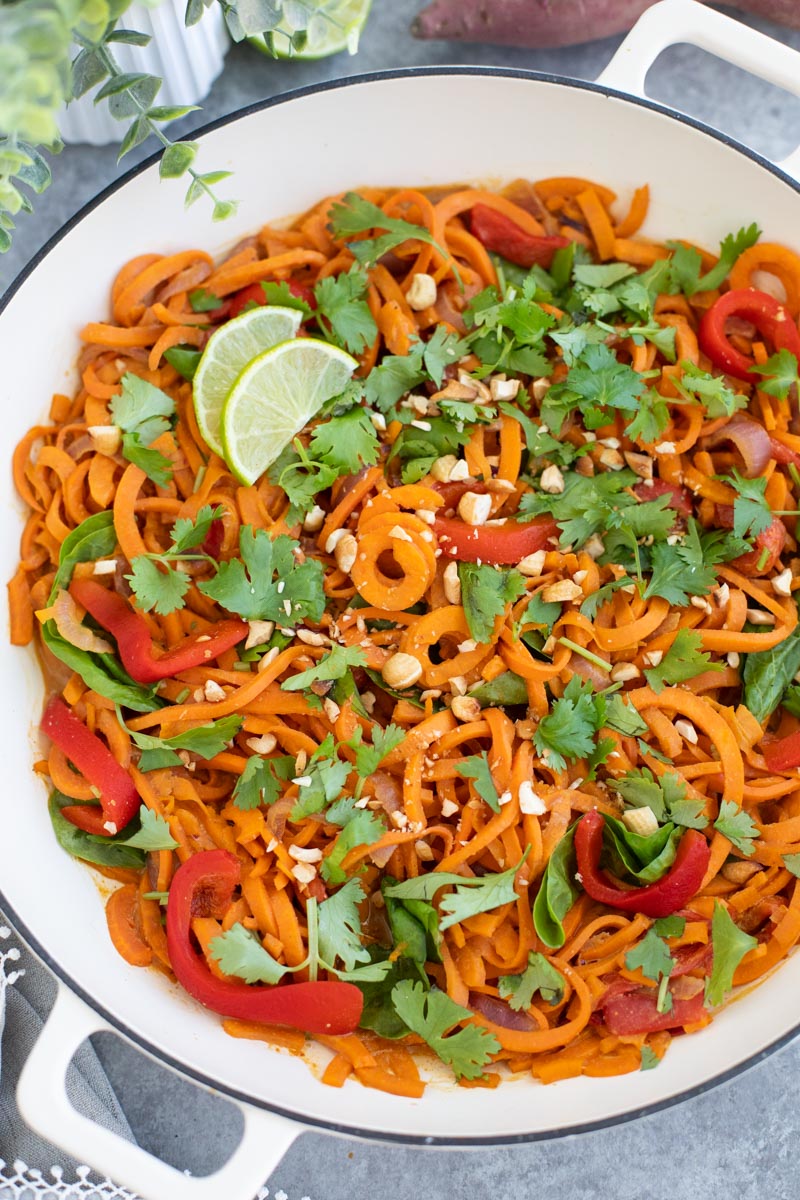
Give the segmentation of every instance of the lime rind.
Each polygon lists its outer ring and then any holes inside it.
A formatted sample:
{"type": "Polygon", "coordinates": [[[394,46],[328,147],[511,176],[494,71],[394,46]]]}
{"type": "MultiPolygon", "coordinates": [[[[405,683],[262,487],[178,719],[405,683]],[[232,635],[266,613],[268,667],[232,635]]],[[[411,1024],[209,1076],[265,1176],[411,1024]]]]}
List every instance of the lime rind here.
{"type": "Polygon", "coordinates": [[[222,410],[229,393],[241,373],[249,363],[266,350],[295,336],[302,319],[302,313],[296,309],[278,306],[263,306],[243,313],[222,325],[211,337],[205,348],[193,381],[193,400],[199,428],[208,446],[221,457],[224,453],[220,428],[222,410]]]}
{"type": "Polygon", "coordinates": [[[285,342],[262,353],[240,373],[223,408],[221,428],[225,460],[238,479],[249,486],[259,478],[326,402],[342,392],[359,363],[349,355],[331,344],[315,339],[303,338],[285,342]]]}

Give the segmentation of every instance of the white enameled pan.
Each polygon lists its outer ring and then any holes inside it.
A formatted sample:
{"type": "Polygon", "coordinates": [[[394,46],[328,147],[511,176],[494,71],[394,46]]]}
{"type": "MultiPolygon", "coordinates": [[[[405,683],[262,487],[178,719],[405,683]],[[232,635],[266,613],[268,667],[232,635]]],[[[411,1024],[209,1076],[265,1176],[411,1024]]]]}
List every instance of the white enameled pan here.
{"type": "MultiPolygon", "coordinates": [[[[757,218],[768,239],[800,248],[800,151],[778,167],[709,128],[643,98],[645,72],[666,45],[691,42],[800,95],[800,54],[691,0],[663,0],[644,15],[596,85],[525,72],[466,67],[391,72],[303,90],[212,125],[200,137],[202,164],[232,169],[241,206],[231,223],[212,227],[201,204],[186,212],[161,184],[152,160],[110,188],[67,225],[16,283],[0,316],[2,380],[0,574],[9,579],[15,569],[22,516],[8,470],[12,448],[28,427],[46,413],[51,392],[69,390],[79,327],[106,312],[110,280],[122,262],[144,251],[170,252],[194,244],[220,252],[267,219],[303,210],[322,195],[363,185],[449,183],[577,174],[610,184],[624,197],[646,180],[654,196],[645,233],[657,237],[683,237],[712,248],[727,231],[757,218]]],[[[299,1132],[309,1125],[368,1138],[462,1147],[548,1137],[616,1122],[674,1102],[751,1063],[800,1029],[800,954],[760,987],[726,1009],[701,1034],[676,1040],[659,1070],[610,1079],[562,1081],[546,1088],[520,1078],[489,1092],[436,1083],[416,1102],[347,1084],[341,1092],[322,1086],[302,1060],[224,1035],[219,1022],[154,973],[127,967],[108,940],[102,904],[91,874],[56,847],[40,783],[31,773],[43,689],[34,656],[0,640],[1,746],[6,778],[0,846],[0,905],[60,980],[58,1001],[20,1080],[18,1099],[24,1118],[50,1140],[152,1200],[249,1200],[299,1132]],[[64,1072],[76,1047],[93,1031],[116,1029],[154,1058],[240,1103],[245,1117],[245,1137],[222,1171],[203,1179],[188,1178],[77,1114],[66,1099],[64,1072]]]]}

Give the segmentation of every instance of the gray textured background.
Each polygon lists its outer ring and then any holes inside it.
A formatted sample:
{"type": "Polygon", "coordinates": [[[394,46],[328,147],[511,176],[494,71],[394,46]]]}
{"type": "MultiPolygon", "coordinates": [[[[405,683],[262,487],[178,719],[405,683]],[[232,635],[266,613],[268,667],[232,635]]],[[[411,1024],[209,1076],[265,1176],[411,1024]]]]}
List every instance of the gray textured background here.
{"type": "MultiPolygon", "coordinates": [[[[367,1144],[310,1133],[300,1138],[270,1181],[271,1192],[280,1187],[294,1200],[370,1200],[378,1193],[400,1200],[444,1200],[453,1196],[514,1200],[531,1190],[574,1200],[639,1200],[646,1196],[688,1200],[699,1193],[713,1200],[793,1200],[800,1197],[795,1151],[800,1132],[797,1097],[800,1072],[800,1045],[795,1043],[727,1084],[665,1112],[609,1130],[527,1146],[484,1149],[478,1154],[367,1144]]],[[[233,49],[196,125],[297,86],[379,68],[442,63],[479,63],[537,69],[588,79],[596,77],[616,48],[617,39],[562,50],[534,51],[415,42],[408,33],[409,21],[423,0],[377,0],[357,58],[338,57],[319,63],[274,63],[246,46],[233,49]]],[[[102,1035],[95,1043],[139,1143],[178,1167],[200,1175],[214,1170],[235,1146],[241,1125],[237,1109],[160,1069],[112,1035],[102,1035]]],[[[800,101],[690,47],[674,47],[662,56],[651,72],[647,87],[652,97],[683,109],[777,159],[789,153],[800,139],[800,101]]],[[[71,146],[56,163],[56,182],[37,202],[35,216],[22,219],[13,250],[0,263],[0,288],[5,286],[67,218],[116,176],[114,150],[71,146]]],[[[751,24],[800,48],[800,34],[754,20],[751,24]]],[[[164,203],[181,203],[180,184],[165,184],[164,203]]],[[[536,175],[534,138],[530,175],[536,175]]]]}

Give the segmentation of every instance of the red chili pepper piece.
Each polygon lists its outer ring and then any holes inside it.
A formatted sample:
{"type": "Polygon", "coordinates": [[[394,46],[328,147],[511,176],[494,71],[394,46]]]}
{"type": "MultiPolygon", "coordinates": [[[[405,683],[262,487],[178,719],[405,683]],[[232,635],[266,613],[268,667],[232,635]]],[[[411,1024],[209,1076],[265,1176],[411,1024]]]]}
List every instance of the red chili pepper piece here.
{"type": "Polygon", "coordinates": [[[681,485],[673,485],[664,480],[653,479],[650,486],[643,481],[635,485],[633,490],[638,499],[644,502],[656,499],[662,496],[669,496],[668,506],[675,510],[678,515],[687,517],[691,515],[693,511],[692,498],[689,489],[681,485]]]}
{"type": "Polygon", "coordinates": [[[442,517],[435,520],[433,527],[443,554],[460,561],[473,562],[480,561],[497,565],[512,565],[538,550],[547,548],[549,541],[558,537],[558,529],[554,520],[546,516],[525,524],[512,520],[496,526],[472,526],[457,518],[442,517]]]}
{"type": "Polygon", "coordinates": [[[652,989],[613,995],[602,1003],[603,1021],[609,1032],[617,1036],[627,1036],[683,1027],[701,1021],[706,1014],[702,990],[690,998],[673,998],[672,1008],[668,1012],[659,1013],[657,1009],[657,998],[652,989]]]}
{"type": "Polygon", "coordinates": [[[471,210],[471,229],[473,234],[487,249],[520,266],[529,269],[536,264],[548,269],[556,251],[569,245],[569,240],[561,236],[533,235],[524,230],[510,218],[487,205],[475,204],[471,210]]]}
{"type": "Polygon", "coordinates": [[[768,341],[776,351],[786,349],[800,359],[800,336],[797,325],[785,305],[767,293],[751,288],[731,290],[723,295],[706,311],[701,320],[698,332],[699,346],[716,367],[729,375],[753,383],[755,377],[749,372],[755,360],[742,353],[732,345],[726,333],[726,323],[729,317],[739,317],[755,325],[758,333],[768,341]]]}
{"type": "Polygon", "coordinates": [[[362,992],[351,983],[333,981],[271,986],[221,980],[212,975],[203,956],[193,948],[191,933],[191,917],[205,915],[223,916],[240,878],[240,864],[234,855],[223,849],[194,854],[178,868],[171,882],[167,910],[167,945],[171,964],[177,978],[186,991],[207,1008],[224,1016],[270,1024],[287,1025],[312,1034],[342,1035],[353,1032],[358,1025],[363,1007],[362,992]]]}
{"type": "Polygon", "coordinates": [[[63,752],[93,787],[98,788],[102,814],[92,810],[97,820],[90,831],[106,836],[122,830],[140,810],[140,799],[131,777],[117,761],[105,744],[81,722],[59,697],[52,697],[45,708],[40,728],[63,752]],[[106,828],[106,824],[115,826],[114,830],[106,828]]]}
{"type": "Polygon", "coordinates": [[[227,619],[216,623],[210,634],[193,634],[171,650],[157,656],[145,619],[133,610],[126,600],[91,579],[73,580],[69,590],[76,601],[92,615],[98,623],[116,639],[121,660],[127,672],[138,683],[149,684],[197,666],[207,665],[247,637],[248,623],[237,619],[227,619]]]}
{"type": "Polygon", "coordinates": [[[764,743],[762,748],[764,759],[769,770],[775,772],[783,772],[800,766],[800,730],[782,738],[764,743]]]}
{"type": "MultiPolygon", "coordinates": [[[[781,519],[775,516],[770,526],[755,536],[752,550],[730,561],[729,566],[748,577],[756,577],[768,574],[773,570],[784,548],[786,540],[786,530],[781,519]]],[[[734,506],[718,504],[716,508],[717,521],[723,528],[732,529],[734,524],[734,506]]]]}
{"type": "Polygon", "coordinates": [[[681,839],[673,865],[661,879],[642,888],[623,890],[599,867],[605,819],[598,811],[592,810],[583,816],[576,827],[575,844],[578,870],[584,890],[595,900],[617,909],[640,913],[653,918],[665,917],[678,911],[698,890],[709,864],[710,852],[707,841],[699,831],[688,829],[681,839]]]}
{"type": "MultiPolygon", "coordinates": [[[[267,298],[261,283],[255,283],[235,293],[229,302],[228,317],[233,318],[240,314],[247,305],[253,303],[260,306],[267,304],[267,298]]],[[[313,291],[309,288],[290,279],[288,285],[290,293],[305,302],[312,309],[316,309],[316,301],[313,291]]]]}

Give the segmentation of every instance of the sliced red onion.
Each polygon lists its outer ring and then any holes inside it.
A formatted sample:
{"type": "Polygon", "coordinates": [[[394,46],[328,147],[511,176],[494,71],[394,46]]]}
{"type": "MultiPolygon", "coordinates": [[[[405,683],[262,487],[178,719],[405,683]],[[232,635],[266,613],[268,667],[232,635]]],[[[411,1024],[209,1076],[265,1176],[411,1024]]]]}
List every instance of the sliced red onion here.
{"type": "Polygon", "coordinates": [[[770,437],[762,426],[744,418],[735,418],[706,439],[708,445],[713,447],[724,441],[731,441],[742,457],[744,465],[743,475],[748,478],[756,478],[761,476],[771,457],[770,437]]]}
{"type": "Polygon", "coordinates": [[[536,1029],[537,1025],[527,1013],[514,1011],[505,1001],[484,993],[471,992],[469,998],[469,1006],[493,1023],[508,1029],[521,1032],[529,1032],[536,1029]]]}
{"type": "Polygon", "coordinates": [[[611,664],[609,664],[608,669],[604,671],[592,662],[579,655],[573,653],[568,664],[568,668],[575,673],[590,681],[597,691],[601,691],[609,686],[611,664]]]}

